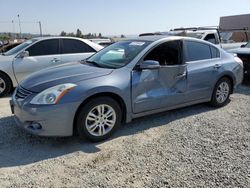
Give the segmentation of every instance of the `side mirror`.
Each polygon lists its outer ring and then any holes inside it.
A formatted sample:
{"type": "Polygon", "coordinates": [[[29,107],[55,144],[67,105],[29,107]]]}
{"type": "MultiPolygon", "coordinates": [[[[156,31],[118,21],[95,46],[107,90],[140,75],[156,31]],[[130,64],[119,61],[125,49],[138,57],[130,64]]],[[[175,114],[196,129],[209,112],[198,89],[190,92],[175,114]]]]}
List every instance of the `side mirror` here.
{"type": "Polygon", "coordinates": [[[151,60],[147,60],[143,62],[140,66],[141,69],[156,69],[160,68],[160,63],[157,61],[151,60]]]}
{"type": "Polygon", "coordinates": [[[17,58],[21,58],[28,57],[29,56],[29,52],[27,51],[22,51],[21,53],[17,55],[17,58]]]}
{"type": "Polygon", "coordinates": [[[239,47],[243,48],[247,45],[245,44],[243,44],[239,47]]]}

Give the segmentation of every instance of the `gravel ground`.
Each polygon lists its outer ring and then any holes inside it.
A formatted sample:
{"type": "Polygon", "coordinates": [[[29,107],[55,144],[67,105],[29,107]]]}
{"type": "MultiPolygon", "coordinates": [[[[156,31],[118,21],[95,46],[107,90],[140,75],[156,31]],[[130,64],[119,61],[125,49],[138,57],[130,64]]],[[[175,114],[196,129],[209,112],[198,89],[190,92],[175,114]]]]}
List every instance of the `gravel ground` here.
{"type": "Polygon", "coordinates": [[[231,97],[231,102],[223,108],[215,109],[203,104],[167,112],[134,120],[133,122],[123,126],[111,139],[104,142],[95,144],[80,140],[74,137],[64,138],[40,138],[24,132],[16,127],[8,106],[8,98],[0,99],[0,187],[128,187],[250,187],[250,84],[240,87],[231,97]]]}

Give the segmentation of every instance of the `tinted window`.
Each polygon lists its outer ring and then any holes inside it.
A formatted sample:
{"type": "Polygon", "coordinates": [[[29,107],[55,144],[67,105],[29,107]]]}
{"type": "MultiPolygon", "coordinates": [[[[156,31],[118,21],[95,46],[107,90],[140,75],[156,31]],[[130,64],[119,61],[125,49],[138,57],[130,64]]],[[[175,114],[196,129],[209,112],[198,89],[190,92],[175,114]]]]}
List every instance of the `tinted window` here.
{"type": "Polygon", "coordinates": [[[69,39],[63,39],[62,52],[63,54],[78,53],[83,53],[94,52],[96,51],[89,46],[83,42],[79,40],[69,39]]]}
{"type": "Polygon", "coordinates": [[[216,58],[220,57],[219,50],[214,47],[210,46],[212,58],[216,58]]]}
{"type": "Polygon", "coordinates": [[[165,43],[160,45],[151,51],[144,59],[145,60],[154,60],[159,62],[161,66],[172,65],[177,65],[182,63],[181,56],[182,42],[180,41],[170,41],[172,42],[167,42],[165,43]]]}
{"type": "Polygon", "coordinates": [[[204,41],[205,40],[214,44],[217,44],[218,43],[216,39],[214,34],[209,34],[205,37],[204,41]]]}
{"type": "Polygon", "coordinates": [[[207,45],[202,43],[190,41],[186,41],[186,52],[187,52],[186,56],[186,60],[187,62],[192,61],[203,60],[207,59],[211,59],[211,54],[209,45],[207,45]]]}
{"type": "Polygon", "coordinates": [[[41,41],[28,48],[29,49],[25,50],[29,52],[29,56],[35,56],[50,55],[59,54],[59,40],[57,39],[49,39],[51,40],[47,40],[41,41]]]}

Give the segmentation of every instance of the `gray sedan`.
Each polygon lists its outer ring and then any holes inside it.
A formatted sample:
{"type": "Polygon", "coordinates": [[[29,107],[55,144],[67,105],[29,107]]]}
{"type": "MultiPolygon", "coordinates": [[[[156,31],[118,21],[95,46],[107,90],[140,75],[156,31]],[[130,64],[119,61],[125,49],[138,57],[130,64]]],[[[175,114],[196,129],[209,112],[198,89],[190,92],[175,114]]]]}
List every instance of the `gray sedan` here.
{"type": "Polygon", "coordinates": [[[221,107],[228,103],[230,94],[233,93],[235,87],[242,82],[243,74],[243,65],[241,60],[210,43],[196,39],[181,37],[152,36],[154,37],[142,37],[118,42],[100,51],[88,59],[78,64],[68,64],[64,66],[56,67],[35,73],[23,81],[15,91],[10,102],[17,124],[24,129],[33,134],[44,136],[70,136],[75,133],[92,141],[100,141],[109,137],[117,130],[122,122],[129,122],[134,118],[204,102],[209,102],[216,107],[221,107]]]}

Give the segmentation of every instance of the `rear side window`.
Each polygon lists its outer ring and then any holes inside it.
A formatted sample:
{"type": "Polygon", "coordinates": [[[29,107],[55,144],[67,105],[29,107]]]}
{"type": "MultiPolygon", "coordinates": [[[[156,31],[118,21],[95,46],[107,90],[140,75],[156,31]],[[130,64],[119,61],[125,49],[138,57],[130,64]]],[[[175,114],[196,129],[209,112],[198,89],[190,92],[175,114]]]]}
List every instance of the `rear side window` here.
{"type": "Polygon", "coordinates": [[[185,42],[186,46],[186,60],[187,62],[194,61],[202,60],[211,59],[211,55],[210,46],[202,43],[191,41],[187,41],[185,42]]]}
{"type": "Polygon", "coordinates": [[[44,40],[36,43],[27,49],[28,50],[25,50],[29,52],[29,56],[37,56],[52,55],[59,54],[59,40],[57,39],[50,39],[48,40],[44,40]]]}
{"type": "Polygon", "coordinates": [[[211,52],[212,59],[213,58],[219,58],[220,56],[219,50],[212,46],[210,46],[211,52]]]}
{"type": "Polygon", "coordinates": [[[96,52],[95,50],[88,45],[83,42],[79,40],[69,39],[62,39],[62,54],[80,53],[85,53],[96,52]]]}

